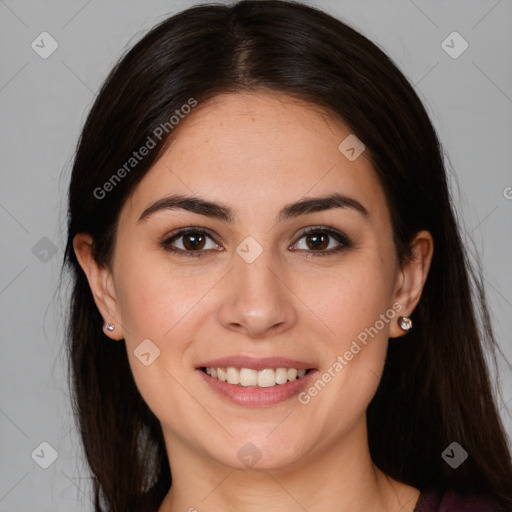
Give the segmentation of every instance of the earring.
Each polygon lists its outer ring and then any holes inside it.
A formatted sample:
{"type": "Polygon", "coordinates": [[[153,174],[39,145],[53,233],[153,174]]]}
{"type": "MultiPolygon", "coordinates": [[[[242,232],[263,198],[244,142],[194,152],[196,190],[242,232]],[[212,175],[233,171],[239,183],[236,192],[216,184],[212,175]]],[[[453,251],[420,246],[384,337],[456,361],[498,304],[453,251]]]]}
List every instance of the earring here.
{"type": "Polygon", "coordinates": [[[106,323],[104,323],[104,329],[110,332],[112,332],[114,330],[115,326],[114,324],[106,323]]]}
{"type": "Polygon", "coordinates": [[[404,331],[408,331],[412,328],[413,324],[411,319],[407,316],[399,316],[397,321],[399,325],[404,331]]]}

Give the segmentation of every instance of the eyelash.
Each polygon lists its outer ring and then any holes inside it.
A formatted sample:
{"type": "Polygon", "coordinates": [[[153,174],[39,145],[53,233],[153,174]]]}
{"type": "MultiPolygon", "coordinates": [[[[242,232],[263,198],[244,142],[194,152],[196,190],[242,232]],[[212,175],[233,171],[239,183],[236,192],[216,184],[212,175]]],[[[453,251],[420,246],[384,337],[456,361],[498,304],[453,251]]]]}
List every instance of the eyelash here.
{"type": "MultiPolygon", "coordinates": [[[[175,240],[187,234],[198,234],[207,236],[217,243],[209,232],[201,228],[188,227],[182,228],[172,233],[161,242],[162,249],[175,254],[181,257],[204,257],[207,250],[196,250],[188,251],[174,247],[170,244],[175,240]]],[[[323,256],[336,254],[344,250],[354,246],[353,242],[344,234],[326,227],[319,226],[317,227],[310,227],[303,231],[294,245],[296,245],[301,239],[310,234],[319,233],[325,234],[335,239],[340,245],[334,249],[320,251],[306,250],[306,253],[310,252],[312,256],[323,256]]]]}

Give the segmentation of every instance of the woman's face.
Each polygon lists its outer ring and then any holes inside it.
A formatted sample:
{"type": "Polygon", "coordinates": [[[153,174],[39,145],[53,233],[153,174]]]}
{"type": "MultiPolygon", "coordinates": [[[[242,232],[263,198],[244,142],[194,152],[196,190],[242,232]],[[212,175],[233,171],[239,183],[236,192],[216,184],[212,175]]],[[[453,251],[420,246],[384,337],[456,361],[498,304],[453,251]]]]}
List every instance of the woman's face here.
{"type": "Polygon", "coordinates": [[[106,321],[116,324],[117,337],[124,337],[131,368],[142,397],[161,422],[170,454],[185,450],[202,458],[207,457],[235,468],[252,467],[267,468],[288,467],[313,458],[327,449],[363,435],[366,408],[375,393],[384,364],[388,337],[402,334],[396,319],[412,311],[411,280],[399,266],[392,239],[392,228],[384,194],[365,152],[350,138],[339,148],[351,131],[305,104],[278,93],[225,94],[197,107],[180,125],[173,143],[131,194],[120,215],[112,267],[111,301],[99,305],[106,321]],[[194,211],[176,207],[155,209],[144,216],[145,210],[156,202],[176,194],[208,202],[208,208],[193,200],[194,211]],[[298,370],[309,370],[304,377],[294,379],[298,370]],[[322,199],[306,208],[299,205],[318,198],[322,199]],[[340,197],[329,204],[323,199],[336,194],[340,197]],[[180,228],[190,228],[188,233],[173,236],[180,228]]]}

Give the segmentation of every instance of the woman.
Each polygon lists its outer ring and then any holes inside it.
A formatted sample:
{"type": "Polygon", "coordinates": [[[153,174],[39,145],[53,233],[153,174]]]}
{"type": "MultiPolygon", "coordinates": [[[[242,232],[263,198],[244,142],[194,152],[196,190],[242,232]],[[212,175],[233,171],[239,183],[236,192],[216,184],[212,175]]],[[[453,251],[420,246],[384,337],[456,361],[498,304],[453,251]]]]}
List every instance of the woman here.
{"type": "Polygon", "coordinates": [[[94,477],[96,511],[260,510],[357,511],[512,510],[512,467],[506,438],[493,397],[482,348],[495,345],[479,280],[474,280],[476,296],[471,295],[472,272],[461,242],[448,191],[441,147],[424,107],[405,77],[382,51],[362,35],[317,9],[296,3],[268,0],[193,7],[157,25],[121,59],[105,82],[86,121],[77,150],[69,192],[69,225],[65,260],[74,280],[68,338],[74,404],[86,456],[94,477]]]}

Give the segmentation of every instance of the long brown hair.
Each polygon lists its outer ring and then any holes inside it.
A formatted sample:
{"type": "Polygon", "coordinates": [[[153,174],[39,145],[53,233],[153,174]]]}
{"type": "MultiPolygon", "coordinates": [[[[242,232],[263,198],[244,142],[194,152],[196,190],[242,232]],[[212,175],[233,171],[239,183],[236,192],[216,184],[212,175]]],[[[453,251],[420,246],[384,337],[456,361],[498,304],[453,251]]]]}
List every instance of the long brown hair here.
{"type": "Polygon", "coordinates": [[[160,424],[140,395],[132,376],[123,342],[114,343],[102,332],[102,319],[73,249],[73,239],[79,231],[92,234],[96,261],[103,265],[110,265],[119,213],[126,199],[173,139],[174,133],[155,141],[157,145],[101,198],[97,192],[174,112],[194,97],[200,104],[222,92],[276,90],[321,106],[343,121],[362,142],[384,189],[391,214],[396,251],[401,263],[409,254],[409,242],[419,229],[430,230],[436,244],[433,259],[420,303],[412,315],[416,327],[408,335],[407,343],[390,342],[384,372],[378,389],[367,411],[370,451],[375,464],[391,477],[423,490],[430,487],[493,495],[507,510],[512,508],[512,466],[506,436],[496,407],[483,349],[496,350],[480,274],[473,270],[462,243],[447,184],[442,148],[426,111],[410,83],[382,50],[348,25],[315,8],[294,2],[274,0],[246,0],[230,5],[206,4],[192,7],[158,24],[121,58],[104,83],[87,118],[76,151],[69,190],[68,237],[63,263],[70,271],[73,284],[67,341],[73,405],[88,463],[93,476],[96,512],[156,511],[171,486],[171,475],[160,424]],[[469,458],[455,471],[441,457],[442,451],[455,440],[469,453],[469,458]]]}

